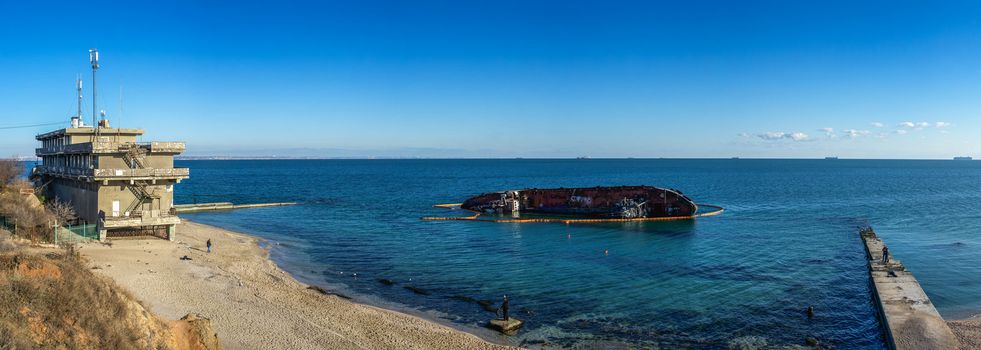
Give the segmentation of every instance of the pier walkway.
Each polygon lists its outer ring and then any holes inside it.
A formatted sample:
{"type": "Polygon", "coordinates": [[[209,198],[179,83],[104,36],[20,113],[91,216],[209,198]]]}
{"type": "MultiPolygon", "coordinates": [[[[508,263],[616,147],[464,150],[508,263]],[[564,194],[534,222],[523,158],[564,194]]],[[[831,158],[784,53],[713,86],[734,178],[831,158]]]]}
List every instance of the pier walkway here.
{"type": "Polygon", "coordinates": [[[861,230],[861,236],[866,250],[871,278],[874,303],[877,304],[885,333],[887,346],[893,349],[929,350],[934,349],[941,350],[958,349],[959,344],[955,336],[923,290],[916,279],[890,251],[888,263],[884,264],[882,260],[884,242],[876,236],[871,228],[861,230]]]}
{"type": "Polygon", "coordinates": [[[271,203],[245,204],[241,204],[237,205],[230,202],[218,202],[216,203],[184,204],[174,205],[173,207],[177,213],[183,213],[203,211],[210,211],[225,210],[249,208],[271,207],[296,205],[297,203],[293,202],[271,203]]]}

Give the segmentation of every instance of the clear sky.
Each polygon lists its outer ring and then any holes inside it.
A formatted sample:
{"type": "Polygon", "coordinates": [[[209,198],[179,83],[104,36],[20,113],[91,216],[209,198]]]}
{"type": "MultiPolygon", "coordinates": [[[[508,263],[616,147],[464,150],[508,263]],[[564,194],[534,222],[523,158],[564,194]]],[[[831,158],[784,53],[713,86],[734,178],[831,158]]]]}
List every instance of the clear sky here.
{"type": "Polygon", "coordinates": [[[187,141],[189,155],[416,156],[447,157],[796,157],[949,158],[960,154],[981,157],[981,2],[825,1],[636,1],[323,1],[297,2],[286,0],[263,2],[158,1],[108,2],[5,1],[0,6],[0,155],[31,155],[36,146],[32,136],[55,126],[3,129],[7,127],[66,121],[75,111],[73,79],[83,73],[86,119],[91,118],[91,80],[87,49],[100,49],[99,103],[115,126],[146,128],[148,139],[187,141]]]}

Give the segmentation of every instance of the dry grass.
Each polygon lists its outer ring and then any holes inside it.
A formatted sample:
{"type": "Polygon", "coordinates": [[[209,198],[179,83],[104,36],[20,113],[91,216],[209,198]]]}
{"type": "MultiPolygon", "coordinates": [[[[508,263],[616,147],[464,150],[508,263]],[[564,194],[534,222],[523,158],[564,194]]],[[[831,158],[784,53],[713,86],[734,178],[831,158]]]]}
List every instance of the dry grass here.
{"type": "Polygon", "coordinates": [[[107,279],[96,276],[74,257],[64,254],[33,255],[22,252],[0,253],[0,349],[168,349],[169,331],[168,324],[149,313],[129,294],[107,279]]]}

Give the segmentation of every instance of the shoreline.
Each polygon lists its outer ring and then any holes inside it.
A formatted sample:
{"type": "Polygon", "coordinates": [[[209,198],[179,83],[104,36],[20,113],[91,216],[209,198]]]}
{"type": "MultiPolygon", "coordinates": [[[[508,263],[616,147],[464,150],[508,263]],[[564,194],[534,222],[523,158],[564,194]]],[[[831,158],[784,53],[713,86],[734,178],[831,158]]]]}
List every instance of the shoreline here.
{"type": "Polygon", "coordinates": [[[109,277],[131,292],[153,312],[168,319],[176,319],[188,313],[199,313],[212,320],[220,342],[228,349],[273,348],[318,349],[445,349],[518,349],[511,346],[493,343],[459,327],[398,310],[393,310],[349,300],[337,295],[320,293],[279,267],[270,256],[269,249],[259,245],[263,238],[185,220],[177,229],[177,239],[173,242],[162,240],[114,240],[111,245],[85,244],[80,251],[94,272],[109,277]],[[211,239],[215,249],[210,255],[204,248],[206,239],[211,239]],[[184,255],[192,260],[180,260],[184,255]]]}

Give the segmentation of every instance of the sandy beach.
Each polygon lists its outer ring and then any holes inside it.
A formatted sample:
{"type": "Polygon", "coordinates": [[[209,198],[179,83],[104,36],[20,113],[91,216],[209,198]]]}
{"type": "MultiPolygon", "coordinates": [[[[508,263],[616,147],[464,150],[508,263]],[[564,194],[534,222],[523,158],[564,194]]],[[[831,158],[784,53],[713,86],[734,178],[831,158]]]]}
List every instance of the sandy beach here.
{"type": "Polygon", "coordinates": [[[162,240],[114,240],[111,245],[85,244],[81,250],[94,271],[110,277],[130,291],[154,312],[169,319],[177,319],[189,313],[197,313],[211,319],[223,346],[229,349],[515,349],[511,347],[492,344],[473,335],[414,316],[357,303],[332,295],[324,295],[297,281],[268,259],[268,252],[257,244],[256,238],[210,226],[186,221],[177,228],[177,239],[173,242],[162,240]],[[210,255],[204,249],[207,238],[214,242],[215,250],[210,255]],[[180,260],[185,255],[192,260],[180,260]]]}
{"type": "Polygon", "coordinates": [[[956,320],[946,321],[960,343],[960,349],[962,350],[981,349],[981,318],[974,318],[963,320],[956,320]]]}

